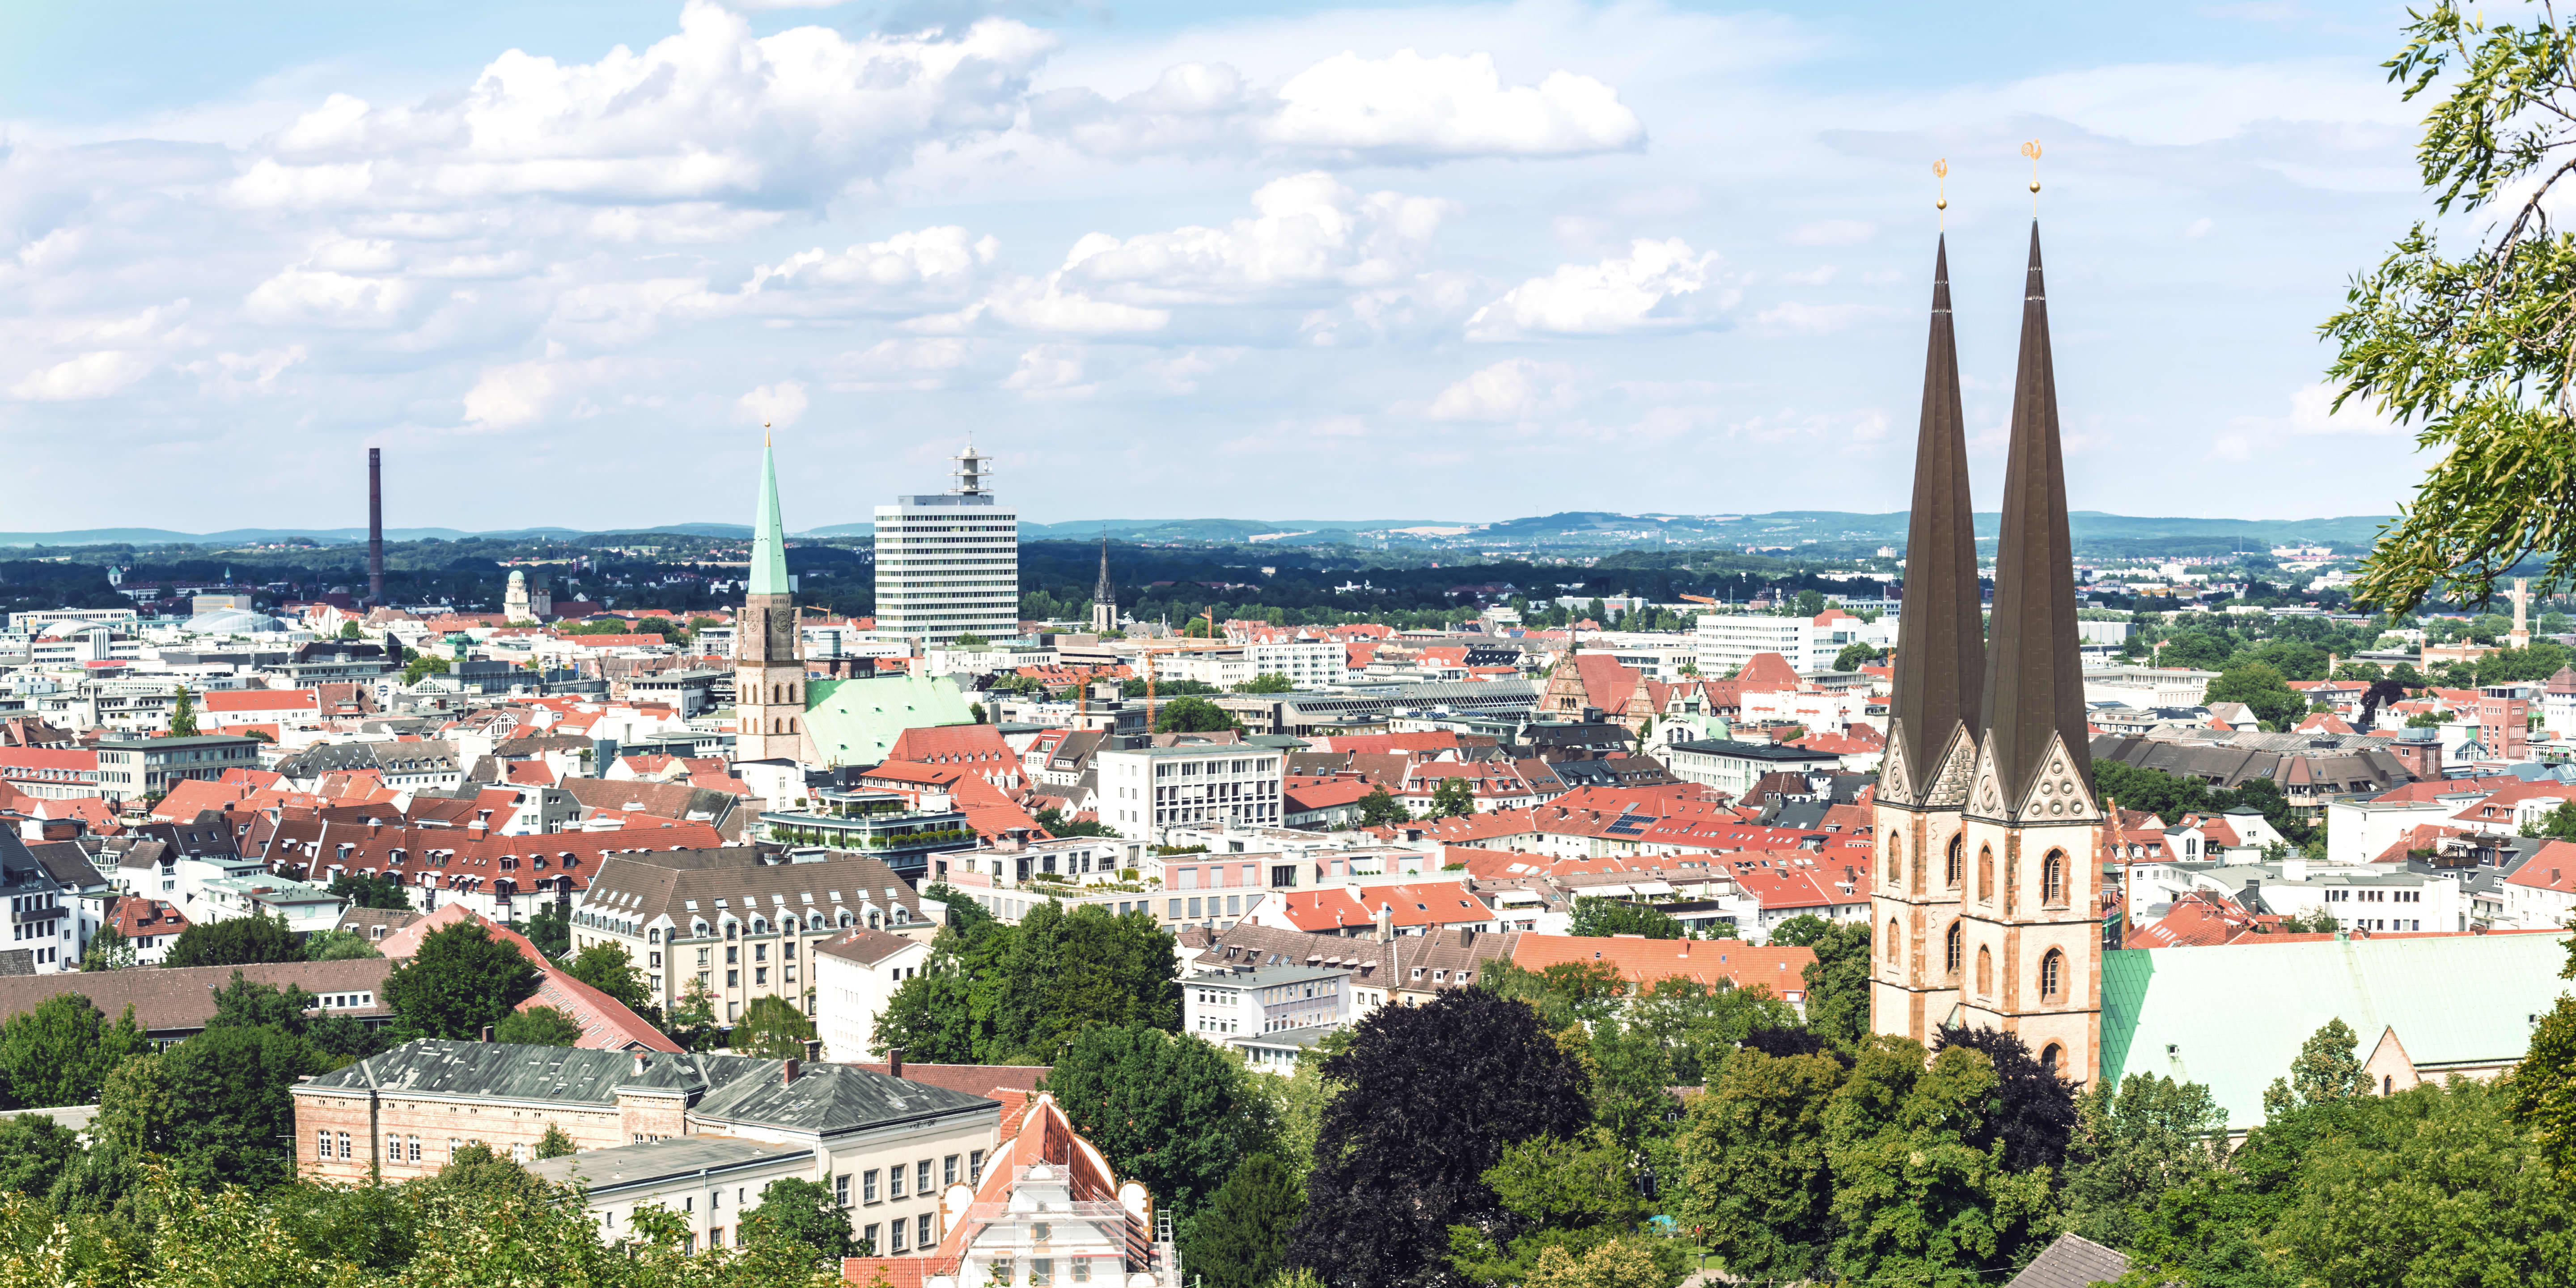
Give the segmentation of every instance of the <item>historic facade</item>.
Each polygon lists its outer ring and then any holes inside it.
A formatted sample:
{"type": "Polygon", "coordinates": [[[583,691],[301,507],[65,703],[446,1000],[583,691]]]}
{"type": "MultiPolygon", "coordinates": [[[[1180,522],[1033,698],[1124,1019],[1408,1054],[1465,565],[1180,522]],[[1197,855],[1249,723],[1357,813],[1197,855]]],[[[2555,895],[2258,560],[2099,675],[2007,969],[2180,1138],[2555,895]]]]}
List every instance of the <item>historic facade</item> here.
{"type": "Polygon", "coordinates": [[[1991,622],[1980,645],[1971,641],[1979,609],[1943,265],[1939,272],[1893,707],[1895,727],[1879,797],[1880,881],[1874,900],[1873,1028],[1928,1041],[1944,1027],[1990,1028],[2018,1034],[2042,1064],[2079,1083],[2093,1078],[2100,1050],[2100,807],[2092,795],[2058,419],[2037,229],[2033,224],[1991,622]]]}
{"type": "Polygon", "coordinates": [[[745,604],[736,626],[736,760],[791,759],[813,761],[805,732],[806,674],[800,655],[800,631],[784,554],[785,545],[771,446],[765,441],[745,604]]]}

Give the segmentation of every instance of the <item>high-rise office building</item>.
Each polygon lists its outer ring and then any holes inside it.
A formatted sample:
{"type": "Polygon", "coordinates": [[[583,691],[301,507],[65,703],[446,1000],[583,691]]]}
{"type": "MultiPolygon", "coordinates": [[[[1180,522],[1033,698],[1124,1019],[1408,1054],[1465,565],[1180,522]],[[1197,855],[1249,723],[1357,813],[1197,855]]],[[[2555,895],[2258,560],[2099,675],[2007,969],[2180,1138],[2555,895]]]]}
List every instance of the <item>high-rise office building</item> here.
{"type": "Polygon", "coordinates": [[[875,509],[876,629],[881,636],[899,636],[941,646],[968,632],[989,639],[1018,635],[1017,516],[1001,507],[989,488],[991,464],[970,445],[956,459],[957,486],[949,493],[901,496],[875,509]]]}

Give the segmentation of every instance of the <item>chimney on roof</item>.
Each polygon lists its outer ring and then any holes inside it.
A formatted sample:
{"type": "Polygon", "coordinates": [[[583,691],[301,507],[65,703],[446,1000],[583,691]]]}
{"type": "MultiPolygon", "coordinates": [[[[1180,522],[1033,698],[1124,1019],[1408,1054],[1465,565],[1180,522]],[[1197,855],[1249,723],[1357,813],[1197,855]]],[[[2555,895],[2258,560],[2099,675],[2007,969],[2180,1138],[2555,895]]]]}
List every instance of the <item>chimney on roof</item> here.
{"type": "Polygon", "coordinates": [[[486,1044],[494,1042],[494,1026],[485,1025],[480,1028],[479,1041],[486,1044]]]}
{"type": "Polygon", "coordinates": [[[640,1078],[648,1072],[649,1064],[649,1055],[643,1051],[635,1051],[633,1055],[633,1067],[632,1072],[640,1078]]]}
{"type": "Polygon", "coordinates": [[[782,1063],[782,1085],[791,1084],[798,1078],[802,1065],[801,1061],[795,1057],[788,1057],[782,1063]]]}
{"type": "Polygon", "coordinates": [[[899,1079],[903,1077],[905,1048],[899,1047],[892,1047],[888,1052],[889,1072],[891,1076],[899,1079]]]}
{"type": "Polygon", "coordinates": [[[803,1043],[805,1052],[804,1059],[808,1064],[817,1064],[822,1062],[822,1042],[818,1039],[808,1039],[803,1043]]]}

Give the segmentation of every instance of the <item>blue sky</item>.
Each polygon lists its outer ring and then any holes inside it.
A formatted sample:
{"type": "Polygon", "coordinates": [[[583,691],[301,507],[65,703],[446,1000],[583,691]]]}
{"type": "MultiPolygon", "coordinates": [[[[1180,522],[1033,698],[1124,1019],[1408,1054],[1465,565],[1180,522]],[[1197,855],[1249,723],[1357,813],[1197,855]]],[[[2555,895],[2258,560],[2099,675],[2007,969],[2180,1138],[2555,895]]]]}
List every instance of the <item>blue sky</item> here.
{"type": "Polygon", "coordinates": [[[0,9],[0,428],[18,484],[0,528],[338,526],[363,520],[362,449],[384,447],[395,524],[600,527],[747,514],[760,421],[776,422],[791,527],[857,521],[889,494],[935,488],[966,435],[1001,460],[1000,488],[1030,517],[1498,518],[1563,509],[1708,512],[1901,507],[1921,372],[1935,158],[1949,158],[1949,239],[1981,504],[1997,496],[2029,197],[2019,141],[2043,140],[2043,215],[2072,503],[2109,512],[2280,518],[2389,511],[2417,475],[2410,435],[2365,414],[2325,415],[2314,327],[2425,205],[2409,165],[2415,119],[2375,66],[2395,48],[2401,6],[1460,4],[1359,6],[1046,4],[272,3],[233,6],[112,1],[0,9]],[[103,466],[148,488],[103,487],[103,466]]]}

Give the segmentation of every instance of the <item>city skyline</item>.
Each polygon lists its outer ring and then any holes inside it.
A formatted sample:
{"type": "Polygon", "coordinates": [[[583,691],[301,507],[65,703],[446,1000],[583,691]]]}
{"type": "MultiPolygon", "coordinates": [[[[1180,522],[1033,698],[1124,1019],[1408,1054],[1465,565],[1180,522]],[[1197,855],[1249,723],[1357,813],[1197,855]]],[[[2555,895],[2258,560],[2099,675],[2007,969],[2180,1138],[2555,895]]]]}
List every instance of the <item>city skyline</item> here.
{"type": "Polygon", "coordinates": [[[2360,414],[2326,417],[2313,327],[2424,204],[2408,164],[2413,115],[2375,67],[2395,41],[2396,10],[2212,6],[2155,22],[2002,11],[1947,20],[1863,7],[1810,15],[1549,4],[1234,13],[1212,22],[1166,6],[1045,17],[973,7],[731,9],[698,5],[466,10],[442,24],[407,9],[196,40],[174,75],[191,22],[148,4],[11,20],[22,62],[0,105],[10,135],[0,322],[16,340],[0,413],[32,488],[13,529],[97,527],[69,484],[101,445],[202,481],[159,505],[154,526],[220,531],[254,509],[303,527],[355,526],[346,460],[383,447],[390,523],[488,529],[724,518],[680,484],[737,496],[752,483],[751,432],[776,421],[800,527],[862,522],[882,496],[925,487],[973,430],[1031,521],[1228,514],[1333,517],[1902,508],[1915,314],[1929,290],[1936,157],[1950,160],[1948,229],[1976,505],[1996,504],[2026,178],[2019,142],[2044,140],[2042,211],[2071,268],[2060,284],[2070,502],[2077,510],[2270,518],[2391,512],[2417,474],[2410,436],[2360,414]],[[162,19],[105,77],[64,76],[137,13],[162,19]],[[2139,479],[2179,464],[2213,485],[2141,492],[2139,479]],[[2296,466],[2305,490],[2226,486],[2296,466]],[[497,458],[553,485],[493,486],[497,458]]]}

